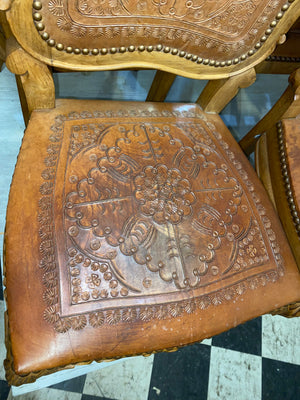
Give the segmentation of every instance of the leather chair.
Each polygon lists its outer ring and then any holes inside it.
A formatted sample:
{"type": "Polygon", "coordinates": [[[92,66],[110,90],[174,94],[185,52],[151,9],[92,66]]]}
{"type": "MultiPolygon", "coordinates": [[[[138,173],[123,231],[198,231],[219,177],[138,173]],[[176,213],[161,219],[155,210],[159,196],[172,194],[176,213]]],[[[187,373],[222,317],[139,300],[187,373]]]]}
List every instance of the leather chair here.
{"type": "Polygon", "coordinates": [[[152,1],[104,2],[100,5],[90,1],[47,1],[15,0],[0,2],[8,21],[7,66],[17,76],[23,107],[29,119],[12,182],[8,208],[5,238],[6,330],[7,359],[5,363],[7,380],[14,385],[31,382],[43,375],[79,364],[172,349],[213,336],[248,320],[298,300],[300,296],[300,274],[277,215],[258,177],[217,113],[235,94],[239,88],[255,81],[254,67],[271,54],[279,39],[300,15],[300,1],[199,2],[187,1],[152,1]],[[49,66],[73,70],[98,70],[124,68],[153,68],[193,78],[210,80],[202,95],[206,105],[204,110],[197,104],[177,104],[94,101],[55,99],[54,86],[49,66]]]}

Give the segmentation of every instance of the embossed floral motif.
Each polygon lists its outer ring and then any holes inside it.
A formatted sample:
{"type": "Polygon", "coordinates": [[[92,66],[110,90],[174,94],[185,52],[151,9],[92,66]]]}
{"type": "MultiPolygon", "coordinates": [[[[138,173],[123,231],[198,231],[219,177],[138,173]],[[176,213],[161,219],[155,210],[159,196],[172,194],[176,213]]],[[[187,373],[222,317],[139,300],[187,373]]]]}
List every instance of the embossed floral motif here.
{"type": "Polygon", "coordinates": [[[54,15],[57,16],[61,16],[65,14],[64,5],[63,0],[50,0],[48,4],[49,11],[54,15]]]}
{"type": "Polygon", "coordinates": [[[104,324],[105,318],[104,313],[100,311],[101,312],[97,312],[90,314],[89,321],[90,325],[94,327],[99,327],[104,324]]]}
{"type": "Polygon", "coordinates": [[[147,166],[142,173],[136,177],[134,182],[136,187],[135,196],[140,206],[141,213],[148,216],[152,216],[155,222],[162,224],[169,221],[173,224],[178,224],[186,216],[191,214],[192,210],[191,206],[196,200],[195,196],[191,189],[189,181],[182,178],[180,171],[174,168],[170,169],[164,165],[159,165],[155,167],[147,166]]]}
{"type": "Polygon", "coordinates": [[[86,326],[87,322],[87,320],[85,316],[83,315],[77,315],[79,316],[75,316],[71,318],[70,317],[72,328],[75,330],[80,330],[86,326]]]}
{"type": "Polygon", "coordinates": [[[78,9],[82,14],[89,15],[116,15],[123,14],[128,15],[129,11],[126,6],[128,5],[128,0],[78,0],[78,9]]]}
{"type": "Polygon", "coordinates": [[[71,319],[69,318],[59,318],[57,322],[55,324],[55,330],[59,333],[64,333],[68,331],[71,327],[71,319]]]}

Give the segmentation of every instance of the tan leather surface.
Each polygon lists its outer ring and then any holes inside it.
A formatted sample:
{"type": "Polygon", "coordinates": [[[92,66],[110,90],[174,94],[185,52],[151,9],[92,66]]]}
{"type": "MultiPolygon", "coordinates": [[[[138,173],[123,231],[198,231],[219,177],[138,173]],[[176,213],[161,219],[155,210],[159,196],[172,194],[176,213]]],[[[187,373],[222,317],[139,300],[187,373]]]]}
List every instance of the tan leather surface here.
{"type": "Polygon", "coordinates": [[[300,276],[279,222],[255,173],[219,117],[215,115],[205,115],[197,105],[175,104],[58,100],[56,110],[33,112],[24,138],[13,180],[8,207],[5,241],[7,300],[11,344],[15,371],[21,375],[78,362],[137,354],[179,346],[212,336],[247,320],[299,299],[300,276]]]}
{"type": "Polygon", "coordinates": [[[114,48],[144,45],[145,46],[161,44],[182,50],[188,53],[199,55],[203,58],[218,60],[231,59],[238,57],[252,49],[264,34],[269,25],[286,1],[263,1],[259,0],[243,1],[220,0],[207,2],[203,1],[169,0],[165,1],[145,0],[139,1],[133,0],[125,1],[117,0],[112,2],[108,0],[100,2],[89,1],[72,1],[54,2],[42,1],[43,6],[39,13],[45,26],[44,30],[57,43],[81,49],[106,48],[114,48]]]}

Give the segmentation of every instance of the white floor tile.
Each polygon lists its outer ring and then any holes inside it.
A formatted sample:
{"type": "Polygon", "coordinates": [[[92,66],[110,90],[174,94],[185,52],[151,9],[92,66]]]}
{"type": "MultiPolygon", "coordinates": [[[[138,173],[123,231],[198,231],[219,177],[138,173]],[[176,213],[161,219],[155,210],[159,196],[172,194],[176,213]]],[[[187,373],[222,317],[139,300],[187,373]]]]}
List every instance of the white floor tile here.
{"type": "Polygon", "coordinates": [[[69,392],[56,389],[51,389],[47,388],[45,389],[37,390],[37,391],[25,394],[19,396],[15,396],[11,397],[12,399],[21,400],[81,400],[82,394],[80,393],[69,392]]]}
{"type": "Polygon", "coordinates": [[[264,315],[262,319],[262,356],[269,358],[286,362],[300,365],[300,318],[286,318],[279,316],[264,315]]]}
{"type": "Polygon", "coordinates": [[[154,355],[147,357],[134,357],[127,360],[114,366],[105,368],[101,371],[93,372],[87,375],[83,393],[86,394],[111,398],[118,400],[127,400],[131,399],[138,400],[145,400],[148,398],[148,394],[150,382],[154,355]]]}
{"type": "Polygon", "coordinates": [[[212,338],[208,338],[210,339],[204,339],[201,343],[201,344],[210,345],[212,344],[212,338]]]}
{"type": "Polygon", "coordinates": [[[212,347],[211,352],[209,383],[208,395],[207,400],[261,400],[261,357],[215,347],[212,347]]]}

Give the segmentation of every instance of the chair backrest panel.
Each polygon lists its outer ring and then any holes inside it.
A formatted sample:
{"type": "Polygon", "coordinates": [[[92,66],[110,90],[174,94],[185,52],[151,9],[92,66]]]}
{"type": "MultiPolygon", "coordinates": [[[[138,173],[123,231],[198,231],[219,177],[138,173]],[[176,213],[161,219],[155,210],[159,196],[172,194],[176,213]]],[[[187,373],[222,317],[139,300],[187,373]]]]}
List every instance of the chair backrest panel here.
{"type": "Polygon", "coordinates": [[[87,69],[91,70],[130,67],[158,68],[196,78],[220,78],[234,74],[256,64],[270,54],[282,33],[286,32],[299,14],[300,1],[288,0],[128,0],[14,0],[7,16],[13,32],[22,47],[34,56],[51,65],[71,69],[87,69]]]}

